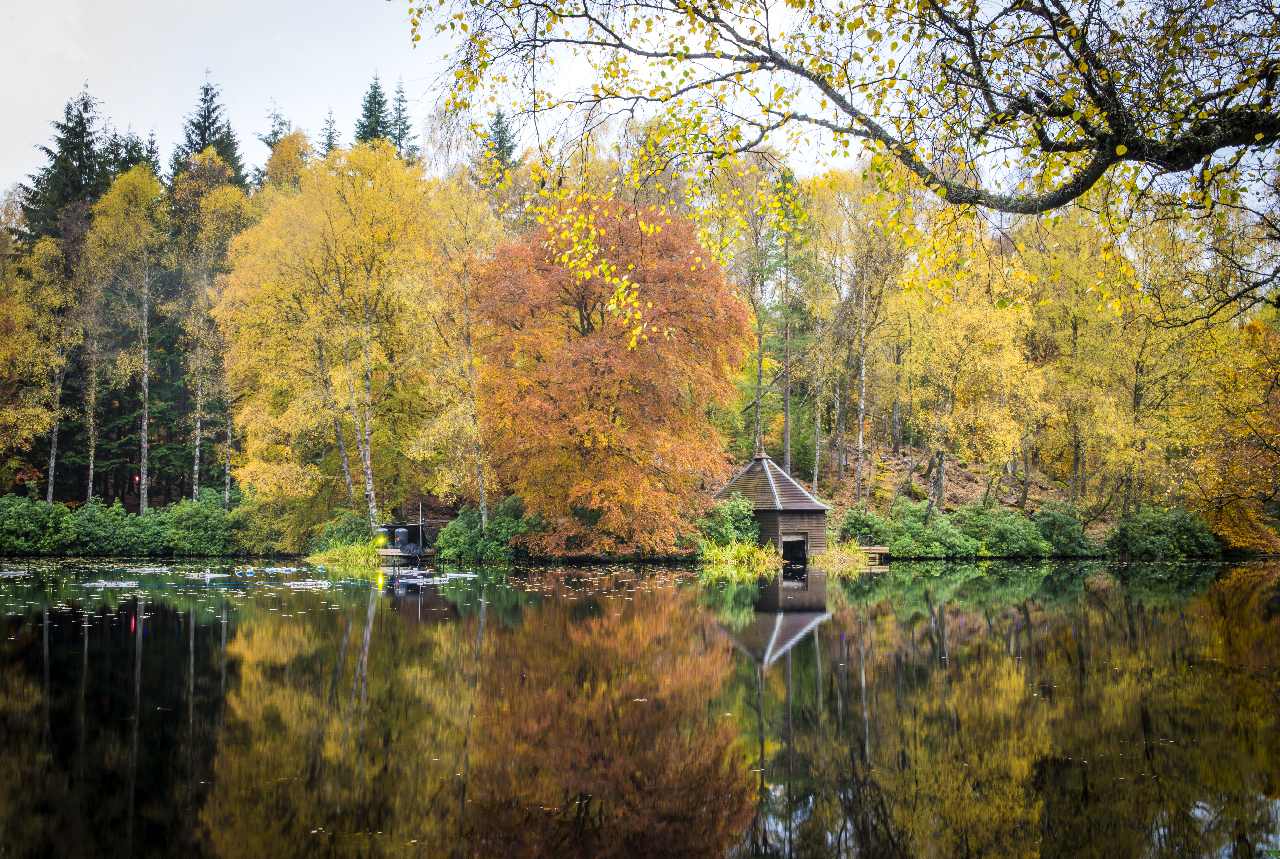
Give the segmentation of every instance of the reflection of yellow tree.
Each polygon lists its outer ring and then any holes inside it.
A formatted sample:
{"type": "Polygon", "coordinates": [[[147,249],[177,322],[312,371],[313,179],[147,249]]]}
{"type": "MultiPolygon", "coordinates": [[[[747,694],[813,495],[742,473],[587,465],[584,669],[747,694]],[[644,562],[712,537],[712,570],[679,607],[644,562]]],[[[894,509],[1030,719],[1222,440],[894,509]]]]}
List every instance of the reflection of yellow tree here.
{"type": "Polygon", "coordinates": [[[706,706],[728,676],[728,645],[705,628],[689,593],[659,590],[605,602],[602,615],[576,624],[564,604],[548,604],[506,643],[488,654],[482,681],[487,688],[477,714],[477,749],[472,761],[475,802],[468,811],[478,853],[489,855],[722,855],[737,837],[750,813],[750,781],[729,723],[706,706]]]}
{"type": "Polygon", "coordinates": [[[903,707],[897,728],[889,731],[888,746],[880,754],[892,754],[902,763],[886,771],[881,784],[892,797],[893,822],[922,855],[951,856],[973,855],[1038,856],[1040,801],[1032,783],[1035,761],[1048,751],[1050,743],[1045,716],[1026,696],[1026,683],[1021,666],[1009,660],[975,662],[934,674],[903,707]]]}
{"type": "Polygon", "coordinates": [[[305,621],[294,605],[289,620],[263,612],[242,623],[228,650],[240,666],[240,683],[228,694],[226,720],[215,762],[215,789],[200,816],[217,855],[254,857],[334,850],[374,855],[401,852],[410,841],[442,840],[455,834],[462,719],[467,702],[464,671],[475,663],[470,624],[408,625],[389,612],[377,613],[379,596],[375,591],[367,604],[338,619],[310,604],[305,621]]]}
{"type": "Polygon", "coordinates": [[[582,602],[554,600],[528,612],[523,626],[509,631],[481,614],[435,624],[410,623],[381,605],[375,592],[369,604],[339,615],[295,599],[287,613],[261,612],[244,621],[228,650],[240,666],[238,685],[230,691],[215,763],[215,786],[200,818],[217,855],[250,857],[328,852],[393,855],[415,846],[429,855],[465,855],[653,853],[720,855],[739,831],[747,805],[747,774],[733,748],[733,733],[705,705],[728,673],[729,653],[702,625],[691,594],[658,589],[607,602],[604,616],[581,619],[582,602]]]}
{"type": "MultiPolygon", "coordinates": [[[[785,829],[795,855],[1026,856],[1247,855],[1275,829],[1280,730],[1276,702],[1280,687],[1280,615],[1273,606],[1280,584],[1280,567],[1242,566],[1193,599],[1183,597],[1185,570],[1130,570],[1128,584],[1095,582],[1066,600],[1058,589],[1031,593],[1019,588],[963,589],[932,612],[918,608],[910,588],[843,605],[819,632],[824,675],[814,687],[814,651],[808,642],[797,648],[790,699],[782,670],[774,669],[763,685],[768,734],[763,743],[769,784],[787,791],[788,806],[765,809],[777,833],[785,829]],[[932,642],[945,631],[946,659],[932,642]]],[[[741,671],[724,700],[738,712],[742,733],[755,743],[756,718],[744,696],[756,681],[741,671]]]]}

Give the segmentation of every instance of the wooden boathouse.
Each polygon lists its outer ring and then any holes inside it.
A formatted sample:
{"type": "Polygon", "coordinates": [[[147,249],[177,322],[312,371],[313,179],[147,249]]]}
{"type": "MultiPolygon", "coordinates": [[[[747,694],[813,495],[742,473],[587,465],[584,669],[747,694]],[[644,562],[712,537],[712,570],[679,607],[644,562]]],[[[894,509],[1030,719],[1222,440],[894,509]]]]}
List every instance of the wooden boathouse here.
{"type": "Polygon", "coordinates": [[[738,493],[752,503],[754,516],[759,528],[759,541],[761,546],[772,544],[782,553],[787,572],[801,572],[807,567],[809,559],[825,550],[827,541],[826,520],[828,508],[761,450],[716,495],[716,499],[724,499],[738,493]]]}

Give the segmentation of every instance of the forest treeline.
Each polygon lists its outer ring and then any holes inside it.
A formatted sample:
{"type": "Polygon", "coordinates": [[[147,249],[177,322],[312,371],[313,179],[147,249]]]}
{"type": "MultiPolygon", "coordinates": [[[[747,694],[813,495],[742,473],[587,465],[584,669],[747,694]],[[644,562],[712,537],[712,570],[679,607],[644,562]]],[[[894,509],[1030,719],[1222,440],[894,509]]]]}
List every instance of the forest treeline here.
{"type": "MultiPolygon", "coordinates": [[[[342,146],[332,114],[314,142],[277,113],[262,138],[272,152],[262,168],[246,169],[215,87],[207,83],[166,168],[155,141],[111,130],[87,92],[69,101],[46,149],[47,164],[5,197],[0,277],[0,481],[13,491],[75,507],[93,500],[141,512],[189,497],[236,507],[263,549],[300,551],[337,518],[381,521],[435,499],[472,505],[482,527],[503,499],[514,495],[537,528],[518,530],[528,548],[540,554],[668,554],[684,547],[713,487],[758,446],[839,507],[887,514],[912,499],[930,516],[965,501],[1034,510],[1049,498],[1089,528],[1154,507],[1184,507],[1200,515],[1229,547],[1273,550],[1280,483],[1280,319],[1268,303],[1221,307],[1185,285],[1237,276],[1186,238],[1191,224],[1176,214],[1124,231],[1084,200],[1048,216],[991,220],[925,193],[918,180],[878,155],[857,168],[798,177],[780,153],[742,155],[711,184],[690,182],[663,159],[658,137],[587,138],[574,158],[552,167],[520,152],[518,129],[499,112],[461,156],[424,158],[401,89],[390,99],[376,79],[365,98],[351,147],[342,146]]],[[[1222,215],[1219,240],[1246,244],[1249,227],[1222,215]]]]}

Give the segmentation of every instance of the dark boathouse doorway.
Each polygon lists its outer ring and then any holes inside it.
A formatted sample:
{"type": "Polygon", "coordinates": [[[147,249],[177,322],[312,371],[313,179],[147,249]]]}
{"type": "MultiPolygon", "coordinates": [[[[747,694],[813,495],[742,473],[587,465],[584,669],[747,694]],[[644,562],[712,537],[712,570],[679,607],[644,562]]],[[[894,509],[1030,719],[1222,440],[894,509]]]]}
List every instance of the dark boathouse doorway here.
{"type": "Polygon", "coordinates": [[[759,528],[760,546],[772,545],[783,555],[785,577],[803,576],[811,559],[826,549],[826,517],[828,508],[779,466],[765,453],[759,451],[751,462],[739,471],[716,495],[717,500],[740,494],[752,503],[754,517],[759,528]]]}
{"type": "Polygon", "coordinates": [[[807,568],[808,562],[807,539],[805,535],[786,534],[781,537],[781,547],[784,565],[783,572],[786,577],[803,575],[807,568]]]}

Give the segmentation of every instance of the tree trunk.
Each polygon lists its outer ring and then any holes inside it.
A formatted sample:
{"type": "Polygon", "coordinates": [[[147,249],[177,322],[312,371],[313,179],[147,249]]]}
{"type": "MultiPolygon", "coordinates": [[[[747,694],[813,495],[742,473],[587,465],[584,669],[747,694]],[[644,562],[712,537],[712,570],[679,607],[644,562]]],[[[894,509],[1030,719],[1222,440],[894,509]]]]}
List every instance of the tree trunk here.
{"type": "Polygon", "coordinates": [[[814,457],[811,490],[813,494],[817,495],[820,469],[821,435],[821,409],[820,386],[815,385],[813,406],[814,420],[814,457]]]}
{"type": "Polygon", "coordinates": [[[55,477],[60,421],[56,418],[50,433],[50,448],[47,475],[46,503],[52,504],[54,499],[55,477]]]}
{"type": "Polygon", "coordinates": [[[98,373],[96,345],[91,343],[88,352],[89,363],[85,394],[85,413],[87,437],[87,470],[85,502],[93,500],[98,429],[96,418],[98,391],[98,373]]]}
{"type": "Polygon", "coordinates": [[[1082,494],[1081,477],[1083,466],[1083,447],[1079,427],[1074,421],[1072,427],[1072,458],[1069,497],[1070,503],[1074,506],[1082,494]]]}
{"type": "Polygon", "coordinates": [[[65,376],[65,367],[57,373],[54,382],[54,422],[50,432],[50,448],[47,473],[46,502],[52,504],[54,499],[55,481],[60,423],[60,415],[63,384],[65,376]]]}
{"type": "Polygon", "coordinates": [[[895,398],[892,404],[891,411],[891,432],[893,451],[895,455],[901,455],[902,438],[901,403],[895,398]]]}
{"type": "Polygon", "coordinates": [[[143,284],[142,329],[141,339],[142,359],[141,389],[142,411],[140,422],[140,465],[139,488],[139,514],[146,515],[148,508],[149,472],[149,399],[150,377],[150,358],[149,339],[150,291],[149,276],[144,275],[143,284]]]}
{"type": "MultiPolygon", "coordinates": [[[[784,362],[783,373],[784,377],[783,400],[783,467],[786,474],[791,474],[791,376],[790,321],[789,315],[784,318],[784,362]]],[[[787,313],[787,309],[784,302],[783,313],[787,313]]]]}
{"type": "Polygon", "coordinates": [[[335,414],[332,421],[335,441],[340,453],[340,459],[345,488],[347,492],[349,503],[354,504],[355,497],[353,480],[349,456],[341,423],[339,417],[335,414]]]}
{"type": "Polygon", "coordinates": [[[224,509],[229,509],[230,503],[231,475],[231,460],[233,437],[233,428],[230,404],[227,404],[226,417],[224,460],[224,509]]]}
{"type": "Polygon", "coordinates": [[[866,285],[861,283],[858,288],[858,328],[857,335],[858,385],[856,418],[857,422],[856,437],[855,487],[855,499],[859,504],[863,500],[865,485],[865,452],[866,390],[867,329],[866,285]]]}
{"type": "Polygon", "coordinates": [[[484,472],[481,446],[476,444],[476,466],[478,490],[478,503],[481,520],[482,531],[487,530],[489,514],[484,472]]]}
{"type": "Polygon", "coordinates": [[[845,434],[845,425],[847,418],[847,411],[844,407],[847,391],[847,380],[845,374],[841,373],[837,381],[834,419],[832,431],[829,436],[828,443],[829,455],[833,458],[838,479],[843,479],[845,472],[845,462],[846,458],[843,453],[843,442],[845,434]]]}
{"type": "Polygon", "coordinates": [[[925,524],[929,524],[934,508],[942,510],[945,485],[945,454],[944,450],[938,450],[930,461],[930,465],[926,473],[926,482],[929,478],[929,474],[933,475],[933,483],[925,513],[925,524]]]}
{"type": "Polygon", "coordinates": [[[1030,446],[1024,438],[1022,445],[1022,469],[1020,491],[1018,503],[1018,508],[1024,510],[1028,501],[1030,477],[1030,463],[1031,459],[1030,446]]]}
{"type": "Polygon", "coordinates": [[[934,495],[937,507],[941,510],[943,506],[945,494],[945,451],[939,450],[937,454],[937,469],[934,495]]]}
{"type": "Polygon", "coordinates": [[[864,355],[859,361],[859,370],[857,408],[856,452],[855,473],[855,497],[857,501],[861,502],[866,494],[865,488],[866,472],[866,451],[865,434],[866,412],[866,372],[864,355]]]}
{"type": "Polygon", "coordinates": [[[757,321],[756,328],[757,338],[754,411],[755,429],[755,452],[763,451],[762,418],[763,375],[764,335],[762,313],[757,312],[757,321]]]}
{"type": "Polygon", "coordinates": [[[349,502],[354,505],[355,500],[354,487],[348,451],[333,391],[332,383],[329,377],[323,342],[317,338],[316,349],[318,375],[321,383],[325,404],[333,413],[332,419],[335,443],[339,451],[342,471],[349,502]]]}
{"type": "Polygon", "coordinates": [[[364,375],[365,401],[362,405],[362,437],[361,450],[363,470],[365,499],[367,504],[370,527],[375,529],[379,521],[372,462],[371,443],[371,431],[372,371],[366,367],[364,375]]]}
{"type": "Polygon", "coordinates": [[[192,483],[192,500],[198,500],[200,488],[200,462],[202,435],[203,379],[197,379],[196,390],[196,398],[194,420],[194,427],[192,483]]]}

